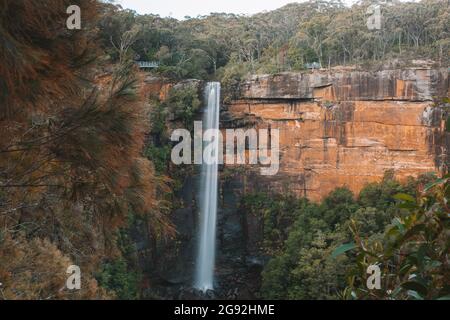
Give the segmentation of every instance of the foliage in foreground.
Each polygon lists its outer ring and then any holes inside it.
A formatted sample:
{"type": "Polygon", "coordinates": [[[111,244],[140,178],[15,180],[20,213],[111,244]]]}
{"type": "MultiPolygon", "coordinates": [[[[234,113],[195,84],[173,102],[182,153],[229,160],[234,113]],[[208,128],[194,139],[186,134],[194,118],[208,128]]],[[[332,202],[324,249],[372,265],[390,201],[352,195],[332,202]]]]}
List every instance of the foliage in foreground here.
{"type": "Polygon", "coordinates": [[[450,270],[449,265],[450,231],[450,209],[449,205],[450,193],[450,176],[448,175],[427,185],[424,191],[415,198],[406,194],[398,194],[394,197],[399,200],[398,212],[381,239],[368,239],[361,234],[361,225],[352,220],[351,228],[354,238],[354,243],[347,248],[355,247],[356,257],[356,266],[349,275],[349,285],[344,292],[344,298],[367,299],[450,299],[450,270]],[[377,265],[381,271],[381,285],[379,289],[368,290],[366,283],[369,276],[366,271],[370,265],[377,265]]]}
{"type": "Polygon", "coordinates": [[[151,162],[142,155],[146,128],[144,104],[137,93],[134,64],[123,57],[121,63],[108,66],[112,73],[103,72],[105,56],[98,44],[97,22],[102,13],[102,4],[95,0],[60,0],[38,1],[17,1],[7,0],[0,3],[0,189],[0,299],[32,299],[109,298],[110,294],[100,287],[93,276],[105,259],[117,259],[120,254],[117,244],[117,230],[123,226],[130,211],[149,218],[149,229],[153,237],[170,229],[167,219],[159,209],[156,191],[158,185],[151,162]],[[65,288],[66,270],[71,263],[80,266],[82,275],[81,291],[71,292],[65,288]],[[67,7],[74,4],[80,6],[83,16],[83,30],[70,31],[66,29],[67,7]]]}
{"type": "Polygon", "coordinates": [[[264,298],[271,299],[340,299],[347,283],[347,272],[353,268],[356,263],[356,255],[340,255],[335,258],[333,254],[341,244],[350,242],[353,236],[350,227],[355,223],[360,226],[360,235],[374,241],[381,239],[384,232],[398,210],[394,196],[399,193],[405,193],[411,197],[415,196],[417,185],[421,185],[429,179],[423,176],[417,181],[410,181],[403,185],[395,181],[388,172],[382,182],[369,184],[360,193],[357,200],[350,191],[344,188],[337,189],[318,204],[290,196],[275,196],[260,194],[247,196],[243,201],[244,208],[251,214],[262,215],[264,220],[264,239],[262,245],[263,252],[272,257],[263,270],[261,293],[264,298]]]}

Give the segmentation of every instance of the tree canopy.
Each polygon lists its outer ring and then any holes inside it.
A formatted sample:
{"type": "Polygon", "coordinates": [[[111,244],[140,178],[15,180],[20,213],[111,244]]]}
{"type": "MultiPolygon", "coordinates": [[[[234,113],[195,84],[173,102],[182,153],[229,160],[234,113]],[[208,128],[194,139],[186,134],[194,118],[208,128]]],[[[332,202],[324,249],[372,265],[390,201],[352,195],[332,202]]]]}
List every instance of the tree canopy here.
{"type": "Polygon", "coordinates": [[[318,62],[324,67],[340,65],[363,65],[392,62],[393,60],[408,61],[415,59],[433,59],[437,64],[448,65],[450,45],[450,5],[448,1],[438,0],[423,0],[419,2],[409,2],[391,1],[381,4],[382,25],[380,30],[371,30],[366,26],[369,16],[368,9],[375,1],[360,1],[351,7],[344,6],[341,1],[312,0],[307,2],[289,4],[279,9],[250,16],[220,13],[212,13],[206,16],[190,17],[180,21],[172,18],[162,18],[156,15],[139,15],[132,11],[119,9],[111,4],[101,24],[103,32],[103,44],[108,48],[113,43],[117,43],[123,34],[139,25],[140,33],[131,47],[134,55],[142,59],[159,61],[161,65],[159,72],[177,78],[223,78],[237,65],[242,72],[265,73],[298,70],[304,69],[306,63],[318,62]]]}

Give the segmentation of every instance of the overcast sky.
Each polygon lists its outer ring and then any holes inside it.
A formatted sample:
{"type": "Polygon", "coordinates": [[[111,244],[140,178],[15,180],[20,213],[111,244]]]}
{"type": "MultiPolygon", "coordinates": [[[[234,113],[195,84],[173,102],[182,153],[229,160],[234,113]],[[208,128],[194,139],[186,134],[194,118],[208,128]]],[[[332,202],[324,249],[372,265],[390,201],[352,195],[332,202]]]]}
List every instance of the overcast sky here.
{"type": "MultiPolygon", "coordinates": [[[[186,16],[196,17],[198,15],[206,15],[212,12],[222,12],[240,14],[252,14],[264,11],[268,11],[276,9],[293,2],[303,2],[305,1],[282,0],[195,0],[116,0],[122,7],[134,10],[140,14],[152,13],[153,14],[158,14],[163,17],[171,16],[178,19],[182,19],[186,16]]],[[[357,0],[344,0],[345,3],[350,4],[357,0]]]]}

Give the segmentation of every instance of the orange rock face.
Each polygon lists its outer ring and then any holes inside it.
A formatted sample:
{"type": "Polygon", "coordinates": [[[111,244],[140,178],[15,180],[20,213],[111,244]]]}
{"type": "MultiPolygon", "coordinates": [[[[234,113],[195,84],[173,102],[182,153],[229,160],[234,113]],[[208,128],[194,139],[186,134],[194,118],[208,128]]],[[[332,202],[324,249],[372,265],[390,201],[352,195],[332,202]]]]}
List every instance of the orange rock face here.
{"type": "Polygon", "coordinates": [[[439,97],[447,96],[449,89],[448,70],[397,70],[374,73],[362,72],[352,72],[348,74],[302,74],[290,73],[278,75],[253,77],[243,85],[240,100],[233,101],[222,116],[224,127],[265,128],[278,129],[280,133],[280,168],[278,174],[273,176],[260,176],[256,168],[248,166],[244,179],[250,189],[289,192],[305,196],[313,200],[319,200],[337,187],[346,186],[356,194],[368,183],[381,180],[387,170],[392,170],[399,181],[411,176],[415,177],[423,173],[445,171],[448,165],[449,135],[445,132],[443,124],[447,116],[443,108],[435,104],[439,97]]]}

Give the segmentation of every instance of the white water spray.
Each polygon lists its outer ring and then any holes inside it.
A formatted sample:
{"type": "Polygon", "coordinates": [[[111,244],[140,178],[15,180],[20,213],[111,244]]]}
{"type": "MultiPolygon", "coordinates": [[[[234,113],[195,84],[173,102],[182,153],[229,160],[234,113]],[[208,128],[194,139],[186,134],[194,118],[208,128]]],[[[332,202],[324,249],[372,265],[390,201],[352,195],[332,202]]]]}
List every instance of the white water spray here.
{"type": "MultiPolygon", "coordinates": [[[[217,209],[218,187],[218,168],[219,140],[217,138],[210,142],[209,150],[212,152],[205,156],[209,157],[211,161],[203,161],[201,170],[200,193],[200,215],[199,238],[198,253],[196,269],[195,287],[203,291],[212,290],[213,285],[216,243],[216,231],[217,209]]],[[[213,129],[218,130],[219,126],[220,100],[220,83],[216,82],[209,82],[206,87],[207,108],[203,117],[203,130],[213,129]]]]}

